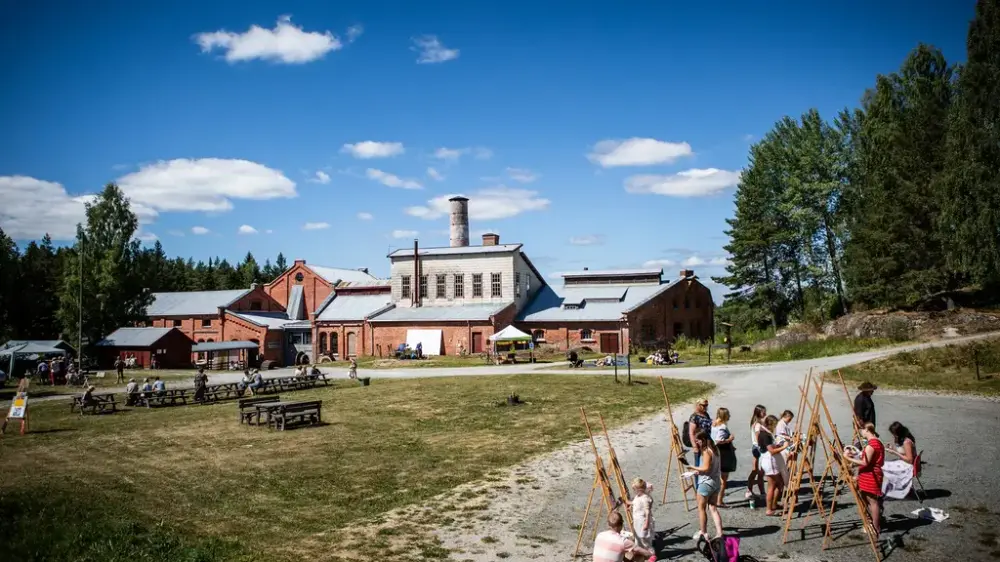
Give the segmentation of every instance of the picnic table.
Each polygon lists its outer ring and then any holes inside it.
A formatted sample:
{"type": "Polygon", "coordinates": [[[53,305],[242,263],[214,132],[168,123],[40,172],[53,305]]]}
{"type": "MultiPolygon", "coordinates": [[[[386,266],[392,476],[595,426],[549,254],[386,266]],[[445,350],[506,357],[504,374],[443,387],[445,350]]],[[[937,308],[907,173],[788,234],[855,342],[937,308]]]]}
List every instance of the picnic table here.
{"type": "Polygon", "coordinates": [[[243,398],[239,400],[238,406],[239,410],[239,421],[241,424],[245,422],[249,425],[259,425],[261,415],[262,411],[256,408],[256,405],[267,403],[276,403],[281,401],[279,396],[265,396],[259,397],[243,398]]]}
{"type": "Polygon", "coordinates": [[[212,402],[242,397],[247,390],[239,383],[224,383],[222,384],[210,385],[206,386],[205,397],[205,402],[212,402]]]}
{"type": "Polygon", "coordinates": [[[117,411],[117,404],[114,392],[106,392],[104,393],[95,393],[91,394],[88,400],[84,403],[84,395],[78,395],[73,397],[71,403],[71,413],[78,408],[82,416],[88,413],[95,414],[109,412],[113,413],[117,411]]]}
{"type": "Polygon", "coordinates": [[[321,400],[315,401],[276,401],[255,403],[251,406],[257,410],[256,415],[257,425],[260,425],[260,418],[264,418],[268,427],[284,431],[288,425],[298,422],[317,424],[321,423],[321,400]]]}
{"type": "Polygon", "coordinates": [[[154,405],[159,406],[173,406],[179,404],[186,405],[190,399],[193,399],[193,390],[187,389],[168,389],[161,391],[139,392],[136,398],[136,405],[145,405],[148,409],[154,405]]]}

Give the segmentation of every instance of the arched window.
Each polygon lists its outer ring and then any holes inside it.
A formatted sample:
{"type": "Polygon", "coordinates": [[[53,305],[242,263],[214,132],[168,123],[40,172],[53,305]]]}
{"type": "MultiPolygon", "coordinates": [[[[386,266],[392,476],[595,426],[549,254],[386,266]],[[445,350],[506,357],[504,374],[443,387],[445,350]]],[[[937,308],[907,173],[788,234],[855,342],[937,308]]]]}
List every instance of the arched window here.
{"type": "Polygon", "coordinates": [[[205,341],[210,342],[214,342],[214,339],[213,338],[209,338],[205,341]]]}
{"type": "Polygon", "coordinates": [[[580,332],[580,337],[581,341],[589,341],[593,339],[593,334],[591,329],[582,329],[580,332]]]}
{"type": "Polygon", "coordinates": [[[327,335],[324,331],[319,334],[319,349],[320,353],[327,353],[327,335]]]}
{"type": "Polygon", "coordinates": [[[532,332],[532,339],[536,342],[545,342],[545,334],[544,330],[537,329],[532,332]]]}
{"type": "Polygon", "coordinates": [[[300,283],[303,281],[304,277],[303,273],[302,272],[298,272],[295,276],[295,281],[300,283]]]}
{"type": "Polygon", "coordinates": [[[330,353],[335,354],[339,354],[339,342],[338,333],[334,332],[330,334],[330,353]]]}

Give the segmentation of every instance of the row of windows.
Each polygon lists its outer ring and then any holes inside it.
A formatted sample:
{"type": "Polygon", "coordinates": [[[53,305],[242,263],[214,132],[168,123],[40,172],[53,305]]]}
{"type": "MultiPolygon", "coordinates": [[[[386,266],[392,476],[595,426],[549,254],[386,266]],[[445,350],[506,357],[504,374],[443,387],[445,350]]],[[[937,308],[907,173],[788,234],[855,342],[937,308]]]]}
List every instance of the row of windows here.
{"type": "MultiPolygon", "coordinates": [[[[434,278],[435,284],[435,299],[447,299],[447,274],[436,274],[434,278]]],[[[502,273],[490,273],[490,298],[502,298],[502,273]]],[[[454,298],[465,298],[465,274],[452,274],[452,285],[454,298]]],[[[471,274],[472,282],[471,297],[476,298],[482,298],[484,287],[483,273],[471,274]]],[[[401,298],[406,299],[412,297],[412,283],[410,275],[402,275],[401,280],[401,298]]],[[[419,290],[421,295],[429,296],[428,287],[429,275],[421,275],[419,279],[419,290]]],[[[515,272],[515,297],[521,297],[521,277],[520,272],[515,272]]]]}
{"type": "MultiPolygon", "coordinates": [[[[581,329],[579,332],[581,342],[582,341],[594,341],[594,336],[592,329],[581,329]]],[[[544,330],[537,329],[532,332],[532,339],[537,342],[546,342],[544,330]]]]}
{"type": "MultiPolygon", "coordinates": [[[[200,322],[201,328],[211,328],[211,318],[203,318],[200,322]]],[[[182,327],[182,319],[173,319],[173,327],[182,327]]]]}
{"type": "MultiPolygon", "coordinates": [[[[691,299],[688,297],[684,297],[684,309],[691,309],[691,299]]],[[[676,297],[673,300],[673,310],[680,310],[679,301],[676,297]]],[[[701,299],[696,297],[694,301],[695,308],[701,308],[701,299]]]]}

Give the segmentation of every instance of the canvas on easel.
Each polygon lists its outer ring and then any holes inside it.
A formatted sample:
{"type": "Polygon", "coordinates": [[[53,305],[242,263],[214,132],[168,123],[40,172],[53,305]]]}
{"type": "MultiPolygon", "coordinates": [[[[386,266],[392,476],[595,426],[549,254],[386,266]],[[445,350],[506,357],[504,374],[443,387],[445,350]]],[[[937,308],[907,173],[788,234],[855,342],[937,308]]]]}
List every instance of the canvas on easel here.
{"type": "Polygon", "coordinates": [[[670,450],[665,478],[662,502],[666,504],[671,471],[674,463],[676,462],[676,468],[686,512],[690,510],[687,493],[691,491],[694,495],[694,478],[685,477],[685,468],[690,466],[686,458],[686,454],[680,434],[673,419],[672,410],[662,377],[659,377],[660,384],[667,410],[667,422],[671,432],[670,441],[670,450]]]}
{"type": "Polygon", "coordinates": [[[20,381],[13,401],[7,415],[0,428],[0,434],[5,433],[6,427],[10,421],[21,421],[20,433],[22,436],[26,432],[28,415],[28,396],[27,392],[29,382],[27,377],[23,377],[20,381]]]}
{"type": "Polygon", "coordinates": [[[621,499],[615,497],[610,478],[596,445],[584,408],[580,407],[581,413],[594,456],[595,468],[595,478],[590,491],[578,535],[578,540],[573,555],[574,559],[578,555],[583,536],[591,520],[590,513],[597,493],[600,493],[596,515],[593,519],[594,527],[593,535],[595,539],[601,525],[601,518],[605,508],[609,513],[617,509],[622,503],[621,499]]]}

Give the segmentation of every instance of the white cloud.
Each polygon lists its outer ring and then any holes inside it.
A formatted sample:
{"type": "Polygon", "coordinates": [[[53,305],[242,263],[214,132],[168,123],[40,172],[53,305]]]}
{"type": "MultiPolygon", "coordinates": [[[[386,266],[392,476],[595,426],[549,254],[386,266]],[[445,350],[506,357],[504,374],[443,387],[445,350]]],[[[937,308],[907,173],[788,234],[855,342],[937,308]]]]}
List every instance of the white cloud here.
{"type": "Polygon", "coordinates": [[[158,239],[157,235],[151,232],[143,231],[140,230],[136,235],[136,238],[144,242],[154,242],[158,239]]]}
{"type": "Polygon", "coordinates": [[[487,160],[493,157],[493,151],[485,147],[475,147],[453,148],[441,147],[436,149],[433,155],[437,159],[449,161],[457,161],[464,155],[471,155],[475,158],[481,160],[487,160]]]}
{"type": "Polygon", "coordinates": [[[407,179],[376,169],[370,168],[366,170],[366,176],[370,179],[377,181],[389,187],[407,189],[422,189],[424,185],[413,179],[407,179]]]}
{"type": "Polygon", "coordinates": [[[582,236],[577,236],[569,238],[569,242],[571,245],[582,246],[589,246],[600,245],[604,243],[604,239],[603,235],[584,235],[582,236]]]}
{"type": "Polygon", "coordinates": [[[704,258],[696,254],[679,261],[668,259],[655,259],[644,262],[643,267],[672,266],[678,265],[685,267],[712,266],[720,267],[729,265],[731,261],[724,257],[704,258]]]}
{"type": "Polygon", "coordinates": [[[630,193],[643,194],[654,194],[681,197],[696,197],[713,195],[737,185],[740,178],[740,172],[709,168],[707,169],[691,169],[674,174],[664,175],[638,175],[629,177],[625,181],[625,190],[630,193]]]}
{"type": "Polygon", "coordinates": [[[418,236],[420,232],[413,230],[393,230],[390,237],[397,239],[414,238],[418,236]]]}
{"type": "Polygon", "coordinates": [[[233,208],[232,199],[264,200],[293,197],[297,195],[294,182],[279,171],[251,161],[235,159],[204,158],[200,159],[178,159],[143,165],[138,171],[121,177],[116,182],[132,202],[144,205],[156,211],[193,211],[214,212],[227,211],[233,208]]]}
{"type": "Polygon", "coordinates": [[[362,35],[364,31],[363,25],[355,25],[348,28],[346,32],[346,39],[349,43],[353,43],[356,39],[362,35]]]}
{"type": "Polygon", "coordinates": [[[668,259],[656,259],[652,260],[648,260],[643,263],[643,268],[667,267],[677,265],[675,261],[668,259]]]}
{"type": "Polygon", "coordinates": [[[682,265],[686,267],[692,267],[704,265],[707,263],[704,259],[696,255],[683,259],[682,265]]]}
{"type": "Polygon", "coordinates": [[[437,170],[433,167],[428,167],[426,173],[428,177],[437,181],[441,181],[446,178],[437,170]]]}
{"type": "Polygon", "coordinates": [[[317,230],[328,229],[330,226],[330,224],[326,222],[308,222],[303,225],[303,230],[317,230]]]}
{"type": "Polygon", "coordinates": [[[539,175],[530,170],[518,168],[508,167],[506,171],[508,175],[512,180],[523,183],[529,183],[538,179],[539,175]]]}
{"type": "Polygon", "coordinates": [[[252,226],[244,224],[240,226],[238,230],[238,234],[257,234],[258,230],[252,226]]]}
{"type": "Polygon", "coordinates": [[[364,212],[359,212],[356,217],[360,220],[373,220],[374,216],[370,213],[364,212]]]}
{"type": "Polygon", "coordinates": [[[0,207],[0,226],[12,239],[40,239],[47,233],[55,240],[67,240],[75,238],[77,224],[85,220],[84,203],[89,199],[85,196],[70,196],[60,183],[47,181],[25,176],[0,176],[0,199],[3,203],[0,207]]]}
{"type": "Polygon", "coordinates": [[[606,168],[621,166],[641,166],[658,164],[671,163],[682,157],[690,156],[694,153],[687,142],[673,143],[650,138],[630,138],[623,140],[619,139],[603,140],[594,145],[591,153],[587,155],[589,160],[606,168]]]}
{"type": "Polygon", "coordinates": [[[362,141],[354,144],[344,144],[341,149],[341,153],[346,153],[358,159],[367,159],[391,157],[405,153],[405,149],[402,143],[395,142],[362,141]]]}
{"type": "MultiPolygon", "coordinates": [[[[550,201],[539,196],[539,192],[523,189],[500,186],[486,188],[469,195],[469,215],[471,220],[490,220],[507,218],[515,216],[525,212],[543,210],[548,208],[550,201]]],[[[450,209],[450,204],[448,200],[458,194],[447,194],[429,200],[426,206],[415,206],[407,208],[405,212],[411,216],[431,220],[449,215],[450,209]]]]}
{"type": "Polygon", "coordinates": [[[191,228],[191,232],[196,235],[205,235],[211,232],[208,228],[201,226],[195,226],[191,228]]]}
{"type": "MultiPolygon", "coordinates": [[[[206,54],[220,48],[225,51],[225,60],[232,63],[257,59],[288,64],[301,64],[317,60],[329,53],[343,48],[343,42],[329,31],[304,31],[302,27],[291,24],[291,16],[281,16],[273,29],[266,29],[253,24],[247,31],[240,33],[221,30],[196,34],[193,39],[206,54]]],[[[348,40],[353,41],[360,33],[361,27],[348,29],[348,40]]]]}
{"type": "Polygon", "coordinates": [[[312,183],[326,184],[330,183],[331,179],[329,175],[325,172],[320,170],[315,172],[314,176],[307,180],[312,183]]]}
{"type": "Polygon", "coordinates": [[[426,64],[441,63],[458,58],[460,53],[459,49],[447,49],[435,35],[425,35],[411,39],[413,43],[411,50],[418,52],[418,58],[416,62],[419,64],[426,64]]]}

